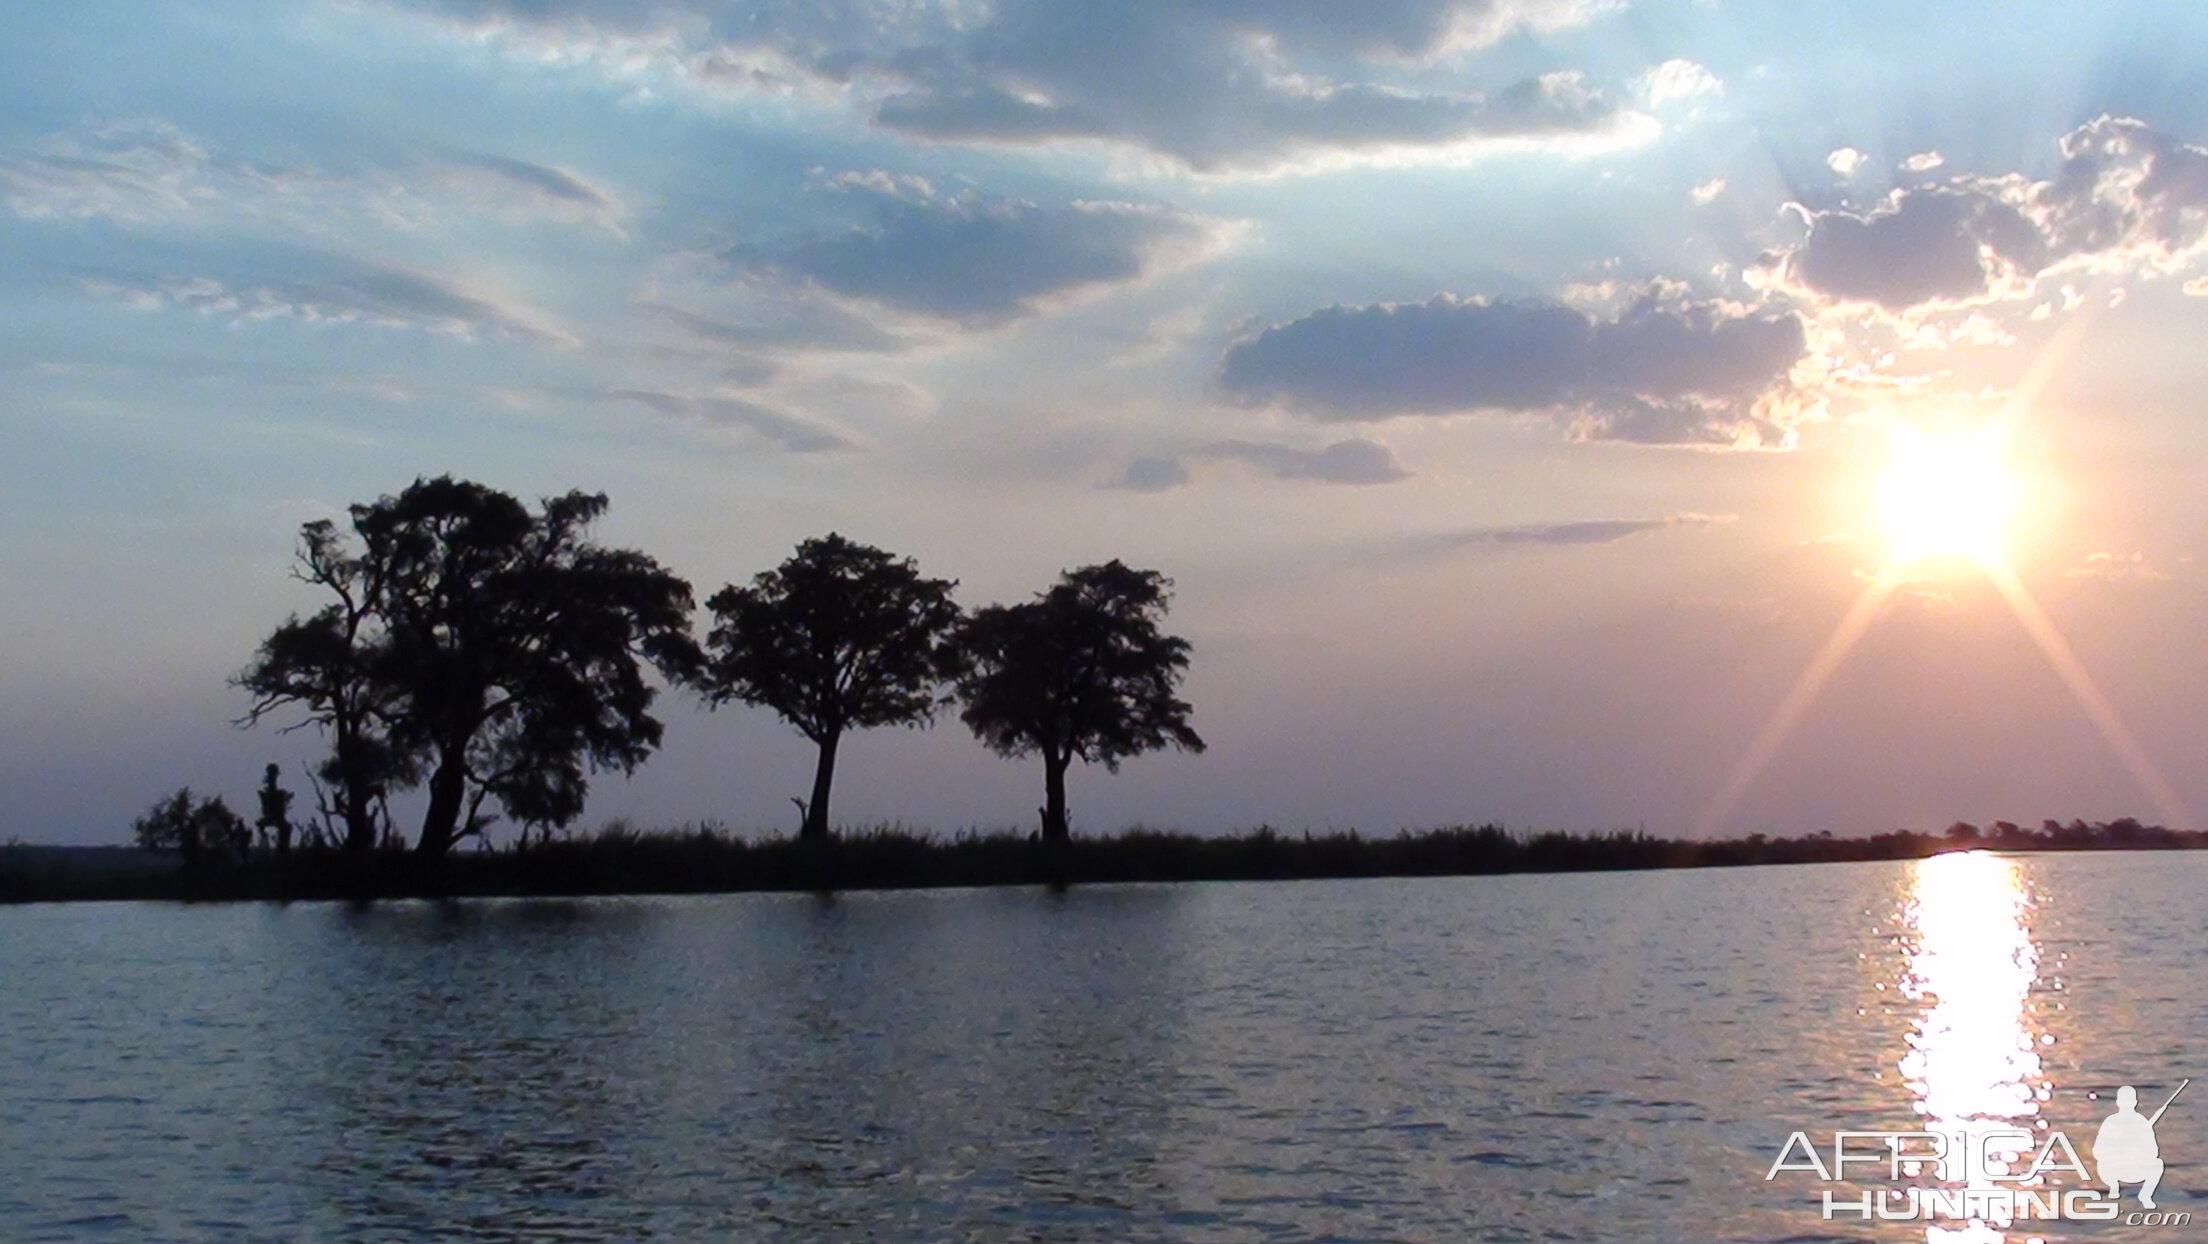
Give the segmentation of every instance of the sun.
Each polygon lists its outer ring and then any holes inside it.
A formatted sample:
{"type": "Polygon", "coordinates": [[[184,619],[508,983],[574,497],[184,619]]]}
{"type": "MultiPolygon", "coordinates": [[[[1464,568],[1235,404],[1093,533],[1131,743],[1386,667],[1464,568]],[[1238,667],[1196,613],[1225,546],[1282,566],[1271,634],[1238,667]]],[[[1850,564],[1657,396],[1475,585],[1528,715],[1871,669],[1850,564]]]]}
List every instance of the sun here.
{"type": "Polygon", "coordinates": [[[1966,559],[1988,567],[2004,560],[2006,538],[2019,510],[2022,486],[2005,461],[2003,439],[1993,427],[1967,435],[1929,433],[1898,424],[1893,433],[1888,464],[1877,485],[1877,502],[1894,565],[1907,566],[1934,559],[1966,559]]]}

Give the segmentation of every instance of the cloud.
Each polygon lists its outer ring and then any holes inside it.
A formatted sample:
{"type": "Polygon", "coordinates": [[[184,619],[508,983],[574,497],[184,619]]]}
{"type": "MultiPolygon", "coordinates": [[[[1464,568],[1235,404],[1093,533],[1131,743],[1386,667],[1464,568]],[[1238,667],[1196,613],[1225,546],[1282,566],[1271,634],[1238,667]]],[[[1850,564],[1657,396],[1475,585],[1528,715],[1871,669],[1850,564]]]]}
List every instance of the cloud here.
{"type": "Polygon", "coordinates": [[[2106,552],[2095,552],[2087,555],[2083,562],[2064,569],[2065,578],[2113,582],[2129,580],[2152,582],[2166,582],[2174,578],[2171,574],[2150,562],[2143,553],[2135,552],[2125,555],[2106,552]]]}
{"type": "Polygon", "coordinates": [[[86,125],[43,137],[22,150],[0,151],[0,208],[26,220],[103,219],[128,224],[195,221],[231,227],[247,219],[307,235],[329,236],[333,220],[399,222],[412,230],[441,224],[455,217],[481,217],[512,223],[543,221],[603,228],[623,237],[626,209],[611,193],[594,186],[577,173],[492,153],[458,152],[395,166],[342,174],[306,165],[278,163],[229,151],[158,118],[141,118],[86,125]]]}
{"type": "Polygon", "coordinates": [[[309,323],[415,329],[470,340],[496,338],[563,347],[575,346],[577,340],[542,313],[464,289],[437,277],[390,267],[340,264],[345,270],[326,278],[260,282],[234,282],[206,276],[149,279],[111,276],[88,277],[86,286],[142,310],[186,310],[236,325],[285,317],[309,323]]]}
{"type": "Polygon", "coordinates": [[[729,318],[658,301],[639,304],[643,309],[681,328],[693,339],[710,345],[765,352],[802,351],[876,353],[894,353],[910,347],[911,341],[823,298],[785,296],[762,300],[742,318],[729,318]]]}
{"type": "Polygon", "coordinates": [[[1131,146],[1196,170],[1273,169],[1319,159],[1446,152],[1492,141],[1613,135],[1631,119],[1569,72],[1468,89],[1449,61],[1520,31],[1548,31],[1581,24],[1614,5],[1604,0],[1382,0],[1352,5],[1323,0],[1154,0],[1116,5],[1010,0],[988,5],[900,0],[837,0],[831,3],[770,2],[736,8],[699,3],[640,6],[620,0],[387,0],[386,8],[429,15],[462,39],[501,42],[535,63],[588,65],[618,77],[663,76],[709,92],[804,93],[842,101],[884,128],[926,139],[1011,144],[1090,140],[1131,146]]]}
{"type": "Polygon", "coordinates": [[[1755,400],[1778,384],[1804,350],[1803,325],[1792,315],[1759,314],[1730,304],[1693,302],[1665,289],[1649,290],[1614,319],[1600,320],[1558,303],[1437,297],[1423,303],[1328,308],[1239,340],[1227,351],[1218,379],[1225,393],[1243,403],[1282,405],[1326,421],[1380,420],[1396,416],[1489,412],[1552,414],[1581,437],[1660,443],[1726,444],[1774,439],[1777,430],[1757,427],[1755,400]]]}
{"type": "Polygon", "coordinates": [[[1692,188],[1689,193],[1690,202],[1696,206],[1707,206],[1716,201],[1724,192],[1727,186],[1726,179],[1716,178],[1700,184],[1692,188]]]}
{"type": "Polygon", "coordinates": [[[210,155],[203,145],[174,126],[159,121],[130,121],[90,127],[78,132],[53,136],[26,152],[0,154],[0,205],[15,215],[31,219],[90,218],[142,221],[189,212],[216,194],[209,180],[210,155]]]}
{"type": "Polygon", "coordinates": [[[1400,551],[1412,554],[1438,554],[1471,547],[1550,546],[1561,547],[1609,544],[1640,534],[1670,529],[1706,527],[1731,522],[1735,516],[1687,512],[1660,518],[1621,520],[1589,520],[1517,526],[1479,528],[1453,532],[1433,533],[1414,537],[1404,543],[1400,551]]]}
{"type": "Polygon", "coordinates": [[[1858,149],[1844,146],[1833,151],[1827,156],[1826,163],[1830,169],[1844,179],[1851,180],[1869,163],[1869,155],[1858,149]]]}
{"type": "Polygon", "coordinates": [[[1900,168],[1905,171],[1915,173],[1926,173],[1937,169],[1945,165],[1945,157],[1937,150],[1928,150],[1910,156],[1901,161],[1900,168]]]}
{"type": "Polygon", "coordinates": [[[1161,492],[1183,485],[1191,478],[1184,460],[1235,462],[1248,465],[1269,478],[1349,485],[1391,484],[1412,477],[1386,446],[1367,439],[1346,439],[1312,451],[1280,443],[1233,440],[1216,441],[1189,451],[1179,457],[1157,456],[1135,459],[1110,487],[1142,492],[1161,492]]]}
{"type": "Polygon", "coordinates": [[[445,158],[441,180],[475,199],[480,211],[509,219],[549,219],[596,226],[625,237],[626,208],[612,193],[598,188],[570,170],[494,154],[478,153],[452,153],[445,158]]]}
{"type": "Polygon", "coordinates": [[[1674,58],[1661,63],[1642,76],[1637,83],[1640,94],[1649,107],[1656,108],[1673,102],[1723,94],[1724,87],[1721,81],[1705,67],[1691,60],[1674,58]]]}
{"type": "MultiPolygon", "coordinates": [[[[2103,115],[2060,138],[2061,165],[2052,178],[1956,176],[1939,183],[1894,191],[1869,212],[1800,210],[1809,230],[1803,243],[1778,258],[1784,284],[1813,299],[1866,303],[1897,313],[2034,298],[2042,280],[2078,270],[2151,277],[2184,273],[2208,250],[2208,150],[2178,141],[2134,119],[2103,115]]],[[[1931,170],[1926,153],[1904,166],[1931,170]]]]}
{"type": "Polygon", "coordinates": [[[1839,210],[1813,214],[1808,239],[1793,254],[1788,271],[1799,284],[1830,299],[1872,302],[1894,311],[1933,301],[1960,302],[1984,295],[1997,269],[2035,268],[2044,260],[2044,248],[2032,226],[2015,207],[1976,192],[1931,189],[1895,192],[1881,207],[1862,216],[1839,210]]]}
{"type": "Polygon", "coordinates": [[[1169,207],[1138,203],[1081,201],[1052,205],[973,194],[943,195],[919,178],[890,181],[863,176],[834,179],[828,184],[851,195],[871,219],[841,231],[796,235],[763,245],[732,248],[729,260],[756,273],[905,312],[985,328],[1040,313],[1057,300],[1085,291],[1126,284],[1198,257],[1222,239],[1218,223],[1169,207]]]}
{"type": "Polygon", "coordinates": [[[1178,459],[1170,456],[1150,456],[1133,459],[1119,478],[1108,487],[1130,491],[1152,493],[1167,491],[1187,483],[1190,477],[1185,465],[1178,459]]]}
{"type": "Polygon", "coordinates": [[[856,445],[840,434],[797,417],[740,397],[721,395],[688,395],[637,389],[622,389],[609,392],[608,397],[630,401],[656,414],[690,424],[709,427],[741,429],[792,453],[810,454],[851,450],[856,445]]]}
{"type": "Polygon", "coordinates": [[[1311,451],[1276,443],[1229,440],[1214,443],[1193,452],[1199,458],[1236,461],[1251,465],[1276,479],[1305,480],[1336,484],[1365,485],[1391,483],[1410,478],[1411,473],[1402,467],[1387,446],[1366,439],[1347,439],[1311,451]]]}

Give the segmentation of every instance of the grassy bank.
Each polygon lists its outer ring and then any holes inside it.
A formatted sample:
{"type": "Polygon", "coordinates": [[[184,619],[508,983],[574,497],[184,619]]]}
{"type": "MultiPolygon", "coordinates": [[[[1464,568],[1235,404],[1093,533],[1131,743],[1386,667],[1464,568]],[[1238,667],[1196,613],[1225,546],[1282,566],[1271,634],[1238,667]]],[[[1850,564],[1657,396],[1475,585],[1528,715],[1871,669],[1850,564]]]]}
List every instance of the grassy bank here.
{"type": "Polygon", "coordinates": [[[641,833],[622,826],[517,850],[462,852],[437,861],[388,852],[357,859],[326,852],[298,852],[282,862],[267,854],[188,870],[164,853],[0,847],[0,901],[345,899],[446,896],[595,895],[1180,881],[1475,875],[1909,859],[1970,845],[2017,851],[2192,849],[2208,846],[2208,832],[2167,830],[2126,820],[2106,824],[1957,826],[1939,835],[1901,830],[1869,837],[1817,836],[1690,841],[1626,832],[1602,834],[1518,833],[1497,826],[1455,827],[1369,837],[1353,832],[1282,834],[1268,828],[1222,838],[1140,830],[1052,845],[1011,834],[965,835],[947,839],[892,829],[849,834],[821,844],[778,838],[755,840],[707,829],[641,833]]]}

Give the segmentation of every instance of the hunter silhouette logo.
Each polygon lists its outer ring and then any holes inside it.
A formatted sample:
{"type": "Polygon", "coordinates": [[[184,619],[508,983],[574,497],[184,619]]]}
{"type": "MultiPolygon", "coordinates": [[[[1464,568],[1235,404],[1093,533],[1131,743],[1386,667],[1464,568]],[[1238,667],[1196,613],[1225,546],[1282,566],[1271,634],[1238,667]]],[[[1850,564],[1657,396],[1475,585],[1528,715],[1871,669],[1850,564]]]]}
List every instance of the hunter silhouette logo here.
{"type": "Polygon", "coordinates": [[[2142,1117],[2137,1110],[2137,1092],[2130,1084],[2118,1088],[2117,1109],[2101,1125],[2091,1146],[2097,1171],[2110,1199],[2118,1199],[2120,1184],[2140,1183],[2137,1198],[2142,1208],[2153,1209],[2156,1205],[2153,1195],[2165,1170],[2153,1128],[2191,1081],[2187,1077],[2151,1117],[2142,1117]]]}
{"type": "Polygon", "coordinates": [[[1768,1182],[1787,1172],[1809,1172],[1828,1187],[1820,1189],[1821,1217],[1884,1221],[1967,1221],[2001,1224],[2024,1221],[2118,1221],[2131,1226],[2188,1225],[2190,1212],[2158,1210],[2155,1196],[2166,1169],[2155,1128],[2191,1082],[2187,1077],[2150,1116],[2139,1112],[2137,1088],[2124,1084],[2115,1093],[2115,1109],[2102,1120],[2090,1143],[2091,1167],[2065,1133],[1981,1119],[1912,1131],[1834,1131],[1822,1147],[1803,1131],[1792,1132],[1764,1176],[1768,1182]],[[2124,1212],[2121,1191],[2135,1185],[2138,1211],[2124,1212]]]}

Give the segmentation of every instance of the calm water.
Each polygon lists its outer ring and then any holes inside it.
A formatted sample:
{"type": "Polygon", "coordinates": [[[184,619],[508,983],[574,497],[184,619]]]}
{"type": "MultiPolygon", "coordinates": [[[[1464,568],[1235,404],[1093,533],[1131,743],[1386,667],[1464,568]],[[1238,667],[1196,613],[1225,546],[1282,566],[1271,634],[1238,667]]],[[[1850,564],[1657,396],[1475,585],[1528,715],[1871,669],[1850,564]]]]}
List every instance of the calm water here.
{"type": "MultiPolygon", "coordinates": [[[[1937,1226],[1820,1221],[1814,1175],[1763,1176],[1789,1133],[2021,1121],[2090,1136],[2118,1082],[2157,1105],[2182,1075],[2208,1075],[2207,856],[2157,854],[1617,875],[873,895],[333,907],[95,905],[0,909],[0,1241],[1273,1240],[1545,1241],[2203,1239],[2208,1228],[2073,1224],[1937,1226]]],[[[2162,1120],[2163,1209],[2208,1211],[2208,1083],[2162,1120]]]]}

